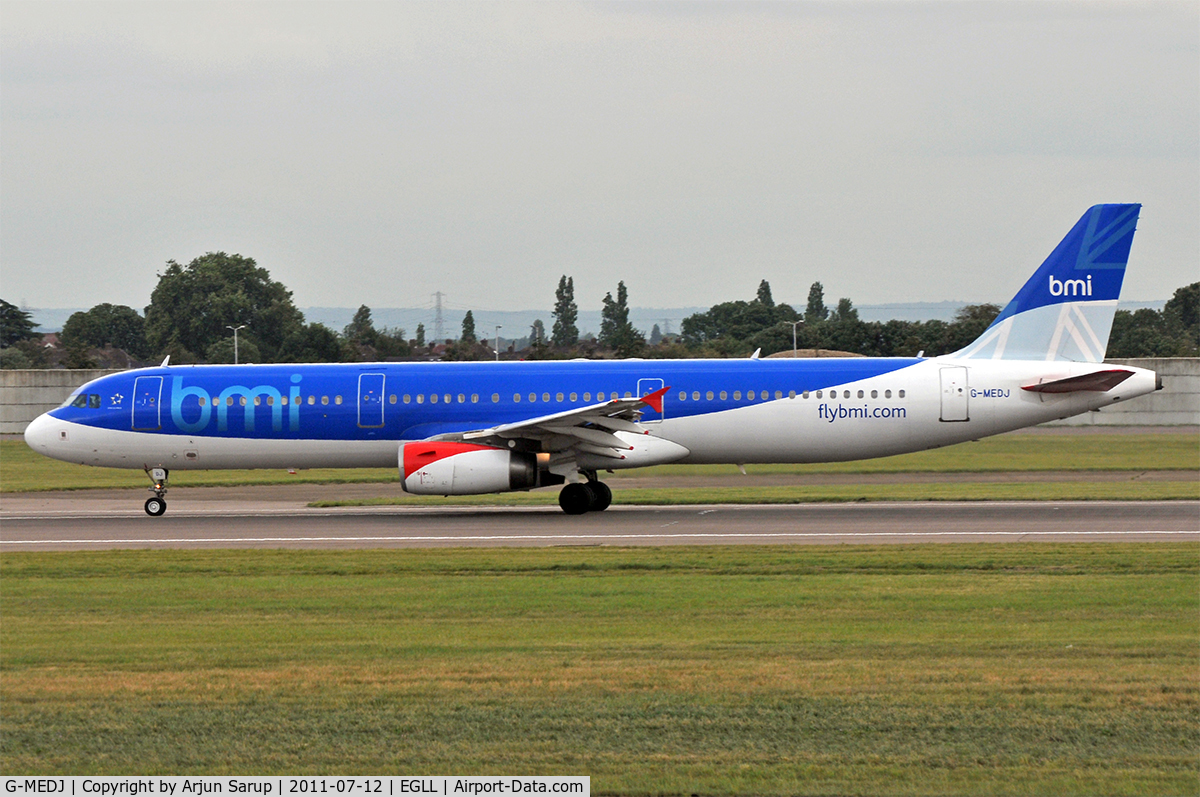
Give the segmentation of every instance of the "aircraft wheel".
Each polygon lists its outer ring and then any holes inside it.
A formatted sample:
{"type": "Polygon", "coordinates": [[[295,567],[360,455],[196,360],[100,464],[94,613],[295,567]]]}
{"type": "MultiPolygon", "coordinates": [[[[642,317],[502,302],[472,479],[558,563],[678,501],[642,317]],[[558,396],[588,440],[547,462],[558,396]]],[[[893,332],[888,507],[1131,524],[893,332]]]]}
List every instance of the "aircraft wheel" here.
{"type": "Polygon", "coordinates": [[[157,497],[151,497],[145,502],[144,507],[147,514],[153,517],[157,517],[164,514],[167,507],[165,499],[157,497]]]}
{"type": "Polygon", "coordinates": [[[612,499],[612,491],[605,483],[598,481],[590,481],[587,485],[593,496],[593,500],[589,508],[590,511],[603,511],[611,505],[612,499]]]}
{"type": "Polygon", "coordinates": [[[560,507],[567,515],[580,515],[586,513],[592,505],[594,500],[594,495],[588,485],[580,483],[573,483],[565,486],[560,493],[559,500],[560,507]]]}

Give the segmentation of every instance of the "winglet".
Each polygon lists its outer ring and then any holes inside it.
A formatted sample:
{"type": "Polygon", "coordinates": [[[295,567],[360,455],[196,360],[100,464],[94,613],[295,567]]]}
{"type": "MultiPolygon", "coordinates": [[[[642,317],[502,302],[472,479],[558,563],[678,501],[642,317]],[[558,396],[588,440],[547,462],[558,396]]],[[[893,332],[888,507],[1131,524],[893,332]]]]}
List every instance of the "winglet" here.
{"type": "Polygon", "coordinates": [[[663,409],[663,400],[667,392],[671,389],[669,385],[663,388],[641,397],[641,401],[643,402],[656,412],[662,415],[663,409]]]}

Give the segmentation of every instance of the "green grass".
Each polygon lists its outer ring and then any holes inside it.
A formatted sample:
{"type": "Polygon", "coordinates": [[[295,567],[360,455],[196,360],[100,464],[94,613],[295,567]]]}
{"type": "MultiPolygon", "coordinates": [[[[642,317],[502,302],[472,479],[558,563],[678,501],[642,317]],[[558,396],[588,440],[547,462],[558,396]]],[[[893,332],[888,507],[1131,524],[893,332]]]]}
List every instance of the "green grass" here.
{"type": "MultiPolygon", "coordinates": [[[[1083,435],[1006,435],[940,449],[872,460],[808,465],[748,465],[750,473],[819,473],[986,472],[1075,470],[1109,471],[1200,470],[1200,445],[1193,434],[1091,434],[1083,435]]],[[[0,441],[0,492],[142,487],[148,483],[140,471],[89,467],[52,460],[33,453],[22,441],[0,441]]],[[[173,471],[171,486],[234,486],[289,483],[349,483],[398,481],[395,469],[313,469],[293,475],[281,470],[173,471]]],[[[653,476],[736,474],[734,466],[667,466],[618,472],[611,478],[616,482],[628,477],[653,476]]]]}
{"type": "Polygon", "coordinates": [[[1193,794],[1200,783],[1200,548],[1193,544],[1004,545],[456,550],[333,552],[290,551],[7,553],[0,556],[0,771],[7,773],[323,773],[588,774],[597,794],[1193,794]]]}

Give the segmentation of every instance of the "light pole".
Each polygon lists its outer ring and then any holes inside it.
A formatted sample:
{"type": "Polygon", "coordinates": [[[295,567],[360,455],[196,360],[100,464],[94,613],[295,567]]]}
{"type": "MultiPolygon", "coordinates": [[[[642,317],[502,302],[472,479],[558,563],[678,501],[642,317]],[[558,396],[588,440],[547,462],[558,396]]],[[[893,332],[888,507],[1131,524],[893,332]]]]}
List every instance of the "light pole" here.
{"type": "Polygon", "coordinates": [[[495,325],[495,358],[498,363],[499,357],[499,332],[502,328],[502,325],[495,325]]]}
{"type": "Polygon", "coordinates": [[[246,324],[236,326],[226,325],[226,328],[233,330],[234,335],[235,353],[235,364],[238,364],[239,360],[238,355],[238,330],[246,327],[246,324]]]}
{"type": "Polygon", "coordinates": [[[797,341],[797,326],[803,324],[803,319],[790,323],[792,323],[793,329],[793,359],[798,358],[797,341]]]}

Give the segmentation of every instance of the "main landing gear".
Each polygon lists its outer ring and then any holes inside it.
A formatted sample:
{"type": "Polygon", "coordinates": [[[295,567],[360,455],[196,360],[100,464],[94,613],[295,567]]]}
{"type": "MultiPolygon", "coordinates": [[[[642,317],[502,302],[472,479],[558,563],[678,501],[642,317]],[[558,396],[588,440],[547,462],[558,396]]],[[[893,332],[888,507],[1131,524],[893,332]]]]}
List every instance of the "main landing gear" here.
{"type": "Polygon", "coordinates": [[[571,515],[579,515],[591,511],[602,511],[608,508],[612,500],[612,493],[610,488],[593,476],[585,483],[575,483],[567,484],[560,493],[559,500],[560,506],[565,513],[571,515]]]}
{"type": "Polygon", "coordinates": [[[148,489],[156,494],[147,500],[144,505],[145,512],[152,517],[158,517],[165,513],[167,506],[165,499],[169,470],[162,468],[153,468],[145,467],[145,472],[152,482],[152,486],[148,489]]]}

